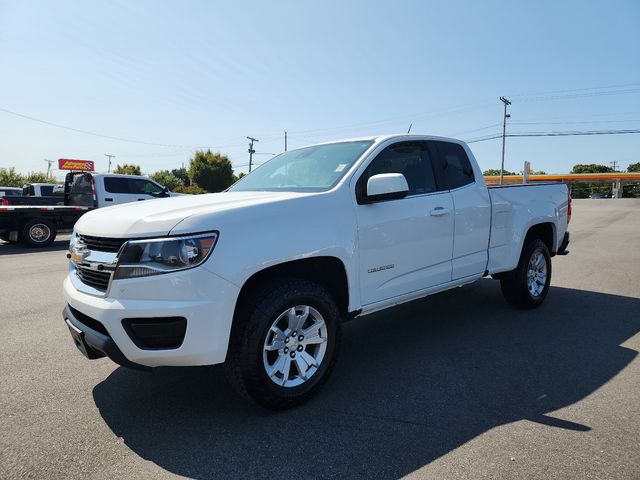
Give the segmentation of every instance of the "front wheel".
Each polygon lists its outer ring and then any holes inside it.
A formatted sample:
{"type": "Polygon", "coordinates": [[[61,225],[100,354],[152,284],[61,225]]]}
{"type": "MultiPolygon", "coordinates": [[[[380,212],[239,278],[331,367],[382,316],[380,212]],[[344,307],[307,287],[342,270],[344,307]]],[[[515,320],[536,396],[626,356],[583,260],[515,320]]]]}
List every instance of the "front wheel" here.
{"type": "Polygon", "coordinates": [[[11,240],[10,237],[10,232],[6,232],[4,233],[0,233],[0,240],[2,240],[8,243],[14,244],[17,243],[17,240],[11,240]]]}
{"type": "Polygon", "coordinates": [[[551,279],[551,258],[546,244],[537,238],[529,242],[523,249],[518,265],[516,269],[501,276],[500,281],[503,295],[508,302],[520,308],[536,308],[544,301],[549,290],[551,279]]]}
{"type": "Polygon", "coordinates": [[[334,299],[323,287],[310,281],[299,279],[278,280],[256,294],[238,314],[232,333],[227,369],[228,376],[233,387],[242,396],[269,409],[280,410],[301,404],[313,396],[327,379],[333,368],[338,350],[340,330],[340,314],[334,299]]]}

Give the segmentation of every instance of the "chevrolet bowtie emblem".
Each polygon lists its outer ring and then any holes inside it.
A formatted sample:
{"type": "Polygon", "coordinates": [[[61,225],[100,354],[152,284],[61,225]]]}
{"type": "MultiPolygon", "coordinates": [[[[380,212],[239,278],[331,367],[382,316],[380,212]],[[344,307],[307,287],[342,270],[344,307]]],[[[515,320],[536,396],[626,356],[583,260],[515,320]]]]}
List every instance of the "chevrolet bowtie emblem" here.
{"type": "Polygon", "coordinates": [[[72,248],[71,255],[71,259],[73,263],[77,265],[83,262],[89,255],[89,251],[83,245],[79,246],[77,245],[72,248]]]}

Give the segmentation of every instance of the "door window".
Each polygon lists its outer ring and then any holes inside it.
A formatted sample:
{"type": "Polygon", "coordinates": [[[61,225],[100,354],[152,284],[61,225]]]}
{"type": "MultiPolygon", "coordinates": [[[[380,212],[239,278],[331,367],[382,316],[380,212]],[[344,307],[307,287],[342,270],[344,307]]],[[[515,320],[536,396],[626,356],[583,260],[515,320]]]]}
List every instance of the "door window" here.
{"type": "Polygon", "coordinates": [[[429,193],[437,191],[438,187],[433,168],[431,158],[426,142],[402,142],[394,144],[386,148],[372,161],[358,181],[357,190],[360,198],[366,195],[366,186],[369,178],[374,175],[386,173],[400,173],[404,175],[409,188],[409,196],[429,193]]]}
{"type": "Polygon", "coordinates": [[[104,180],[105,190],[110,193],[114,193],[125,194],[131,193],[129,186],[129,179],[125,177],[105,177],[104,180]]]}
{"type": "Polygon", "coordinates": [[[443,176],[446,180],[449,189],[455,189],[474,182],[474,176],[470,161],[464,149],[460,144],[448,142],[437,141],[435,142],[440,158],[439,165],[442,171],[443,176]]]}
{"type": "Polygon", "coordinates": [[[164,190],[158,185],[148,180],[136,179],[131,180],[132,185],[131,186],[132,193],[137,194],[152,195],[150,196],[159,197],[164,194],[164,190]]]}

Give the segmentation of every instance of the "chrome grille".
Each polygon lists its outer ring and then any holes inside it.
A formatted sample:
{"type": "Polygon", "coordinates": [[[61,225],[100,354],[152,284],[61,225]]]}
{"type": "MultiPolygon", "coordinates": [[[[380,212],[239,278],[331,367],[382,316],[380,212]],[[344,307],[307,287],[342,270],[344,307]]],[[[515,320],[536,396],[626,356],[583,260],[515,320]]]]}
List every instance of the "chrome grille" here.
{"type": "Polygon", "coordinates": [[[121,247],[128,239],[118,238],[111,238],[83,235],[79,234],[78,237],[81,242],[85,245],[87,249],[95,251],[108,252],[117,253],[121,247]]]}
{"type": "Polygon", "coordinates": [[[76,266],[76,274],[82,282],[100,291],[106,292],[111,278],[111,272],[103,270],[92,270],[89,266],[81,265],[76,266]]]}

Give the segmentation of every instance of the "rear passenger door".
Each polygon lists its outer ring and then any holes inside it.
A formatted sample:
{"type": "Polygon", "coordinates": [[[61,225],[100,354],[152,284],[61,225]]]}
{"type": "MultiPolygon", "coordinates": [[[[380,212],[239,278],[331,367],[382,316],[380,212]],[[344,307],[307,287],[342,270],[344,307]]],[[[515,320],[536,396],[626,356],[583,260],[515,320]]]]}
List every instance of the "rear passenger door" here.
{"type": "Polygon", "coordinates": [[[374,203],[364,203],[359,199],[356,206],[361,300],[363,305],[372,304],[419,291],[451,281],[451,261],[453,242],[453,204],[450,193],[438,183],[433,167],[434,155],[426,140],[392,143],[375,156],[358,179],[355,187],[357,200],[366,195],[367,180],[373,175],[385,173],[400,173],[404,175],[409,187],[408,197],[374,203]]]}
{"type": "Polygon", "coordinates": [[[488,191],[484,183],[476,181],[476,174],[465,149],[461,144],[443,141],[433,141],[432,144],[438,152],[437,167],[440,177],[444,179],[451,194],[455,211],[452,268],[452,276],[453,280],[482,275],[487,267],[489,234],[491,218],[491,203],[488,191]]]}
{"type": "Polygon", "coordinates": [[[105,197],[104,195],[105,206],[127,203],[137,201],[137,196],[132,193],[130,186],[130,179],[124,176],[114,176],[112,177],[101,177],[104,183],[105,197]]]}

